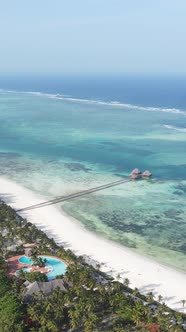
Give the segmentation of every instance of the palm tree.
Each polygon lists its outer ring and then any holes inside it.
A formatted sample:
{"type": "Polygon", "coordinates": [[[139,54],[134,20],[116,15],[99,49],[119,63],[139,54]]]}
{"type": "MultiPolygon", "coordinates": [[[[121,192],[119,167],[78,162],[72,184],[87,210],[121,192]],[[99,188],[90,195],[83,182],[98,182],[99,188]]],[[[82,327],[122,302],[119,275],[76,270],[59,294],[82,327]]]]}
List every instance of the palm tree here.
{"type": "Polygon", "coordinates": [[[118,292],[122,291],[123,287],[123,286],[120,282],[116,281],[112,283],[112,287],[114,291],[114,292],[118,292]]]}
{"type": "Polygon", "coordinates": [[[29,306],[27,311],[32,321],[37,322],[39,321],[40,317],[40,313],[38,313],[37,307],[33,304],[30,306],[29,306]]]}
{"type": "Polygon", "coordinates": [[[117,281],[119,281],[121,279],[121,275],[118,273],[116,276],[117,281]]]}
{"type": "Polygon", "coordinates": [[[127,278],[125,278],[123,282],[124,285],[128,287],[130,283],[130,280],[127,278]]]}
{"type": "Polygon", "coordinates": [[[184,308],[186,300],[183,299],[181,302],[183,307],[183,311],[184,309],[184,308]]]}
{"type": "Polygon", "coordinates": [[[76,329],[79,325],[80,321],[81,313],[73,308],[70,308],[68,312],[68,315],[70,319],[70,326],[73,328],[71,329],[76,329]]]}
{"type": "Polygon", "coordinates": [[[183,328],[180,326],[175,326],[171,328],[170,331],[171,332],[183,332],[183,328]]]}
{"type": "Polygon", "coordinates": [[[102,264],[97,263],[96,265],[96,269],[99,271],[100,271],[101,265],[102,264]]]}
{"type": "Polygon", "coordinates": [[[163,300],[162,294],[161,296],[159,293],[158,297],[158,301],[160,304],[163,300]]]}
{"type": "Polygon", "coordinates": [[[91,332],[96,330],[96,326],[98,322],[98,317],[95,315],[97,314],[91,313],[85,321],[84,325],[85,329],[84,331],[87,332],[91,332]]]}
{"type": "Polygon", "coordinates": [[[147,293],[146,297],[148,302],[151,303],[154,301],[154,296],[152,292],[148,292],[150,293],[147,293]]]}
{"type": "Polygon", "coordinates": [[[136,286],[132,292],[132,295],[137,296],[139,293],[138,287],[137,289],[136,286]]]}
{"type": "Polygon", "coordinates": [[[134,309],[133,308],[132,315],[132,320],[136,323],[134,324],[139,325],[141,322],[142,317],[140,312],[138,310],[134,309]]]}

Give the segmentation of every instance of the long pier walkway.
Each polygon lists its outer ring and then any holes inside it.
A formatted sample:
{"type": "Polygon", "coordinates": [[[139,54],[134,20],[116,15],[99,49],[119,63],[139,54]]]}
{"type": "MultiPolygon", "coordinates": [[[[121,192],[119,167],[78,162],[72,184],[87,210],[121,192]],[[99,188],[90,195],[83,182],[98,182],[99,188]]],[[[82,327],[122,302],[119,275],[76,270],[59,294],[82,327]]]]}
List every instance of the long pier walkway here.
{"type": "Polygon", "coordinates": [[[79,197],[95,192],[99,191],[112,187],[126,183],[131,181],[132,180],[131,177],[127,177],[120,180],[92,188],[78,192],[69,195],[56,197],[55,199],[50,200],[42,202],[42,203],[29,206],[16,210],[16,212],[20,212],[27,211],[34,209],[41,208],[50,205],[56,204],[61,202],[66,201],[79,197]]]}

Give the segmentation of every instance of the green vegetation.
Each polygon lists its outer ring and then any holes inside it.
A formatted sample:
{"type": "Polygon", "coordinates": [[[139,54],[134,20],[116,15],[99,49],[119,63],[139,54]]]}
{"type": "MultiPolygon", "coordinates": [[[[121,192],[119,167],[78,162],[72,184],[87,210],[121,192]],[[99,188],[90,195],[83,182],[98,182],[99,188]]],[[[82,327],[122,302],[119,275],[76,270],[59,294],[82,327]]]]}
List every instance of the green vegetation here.
{"type": "MultiPolygon", "coordinates": [[[[60,332],[64,331],[75,332],[135,332],[139,331],[144,332],[175,332],[183,331],[182,325],[185,318],[184,314],[177,313],[167,308],[163,302],[163,298],[159,294],[159,305],[154,300],[151,293],[146,297],[140,294],[137,288],[133,290],[129,288],[130,282],[127,278],[121,283],[119,274],[117,282],[100,271],[100,265],[98,264],[96,269],[91,266],[87,265],[82,257],[76,257],[70,250],[66,250],[62,247],[57,245],[53,239],[49,239],[46,234],[39,230],[33,225],[17,215],[10,207],[3,203],[0,206],[0,242],[0,280],[0,332],[60,332]],[[65,292],[56,287],[48,296],[41,292],[32,296],[32,300],[27,303],[24,302],[24,294],[26,289],[25,280],[32,282],[37,281],[46,281],[46,275],[36,272],[27,273],[20,270],[18,278],[14,277],[11,278],[7,276],[7,266],[5,260],[13,255],[24,254],[24,244],[27,242],[37,244],[33,251],[33,256],[38,266],[37,255],[42,254],[54,255],[62,258],[69,262],[66,274],[60,277],[64,283],[66,290],[65,292]]],[[[181,305],[185,305],[184,299],[181,305]]],[[[46,262],[38,262],[43,264],[46,262]]]]}
{"type": "Polygon", "coordinates": [[[45,267],[46,263],[47,260],[37,256],[35,253],[33,256],[32,254],[32,258],[33,264],[34,266],[45,267]]]}
{"type": "Polygon", "coordinates": [[[43,282],[44,281],[48,281],[48,279],[46,275],[36,271],[34,272],[25,272],[22,270],[20,270],[19,273],[19,279],[23,281],[23,282],[27,280],[30,282],[39,281],[43,282]]]}
{"type": "Polygon", "coordinates": [[[3,265],[3,268],[2,265],[2,257],[0,260],[1,261],[0,270],[0,332],[8,332],[12,331],[13,332],[18,332],[25,331],[24,328],[23,318],[24,314],[25,313],[24,308],[14,289],[13,283],[12,280],[8,279],[6,276],[6,270],[3,265]]]}

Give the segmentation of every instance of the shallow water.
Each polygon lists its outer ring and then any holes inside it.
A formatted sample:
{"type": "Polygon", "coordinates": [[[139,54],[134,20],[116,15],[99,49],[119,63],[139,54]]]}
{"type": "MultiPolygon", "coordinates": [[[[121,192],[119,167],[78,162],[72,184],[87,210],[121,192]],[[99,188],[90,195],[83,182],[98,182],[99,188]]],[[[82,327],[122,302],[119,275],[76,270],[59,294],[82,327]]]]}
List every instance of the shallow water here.
{"type": "Polygon", "coordinates": [[[0,94],[0,174],[16,181],[33,190],[50,197],[71,193],[116,180],[121,176],[128,175],[133,168],[137,167],[142,170],[149,169],[153,172],[154,176],[152,180],[127,183],[65,203],[63,207],[66,212],[80,220],[90,230],[98,233],[107,238],[118,242],[136,251],[177,268],[186,271],[186,136],[186,114],[183,108],[154,106],[135,107],[121,103],[119,104],[72,100],[68,97],[62,99],[53,95],[32,94],[17,92],[8,92],[4,90],[0,94]]]}

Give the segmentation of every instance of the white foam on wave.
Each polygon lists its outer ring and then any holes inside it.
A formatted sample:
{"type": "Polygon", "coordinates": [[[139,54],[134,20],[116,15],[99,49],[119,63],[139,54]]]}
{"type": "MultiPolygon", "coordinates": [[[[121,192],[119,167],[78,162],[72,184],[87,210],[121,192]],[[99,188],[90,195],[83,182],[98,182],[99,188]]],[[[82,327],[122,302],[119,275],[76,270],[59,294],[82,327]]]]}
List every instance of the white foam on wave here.
{"type": "Polygon", "coordinates": [[[135,110],[148,111],[155,112],[159,111],[160,112],[164,112],[177,114],[181,114],[186,115],[186,112],[182,110],[174,108],[170,108],[152,107],[148,107],[135,105],[131,104],[123,103],[117,101],[113,101],[109,102],[96,100],[86,99],[74,98],[70,97],[66,97],[62,95],[52,95],[51,98],[73,101],[78,102],[88,103],[102,105],[113,106],[130,109],[135,110]]]}
{"type": "Polygon", "coordinates": [[[110,101],[110,102],[98,100],[90,99],[74,98],[68,95],[58,94],[47,93],[32,91],[23,91],[9,90],[5,90],[1,89],[0,92],[2,91],[3,92],[18,93],[31,94],[37,96],[45,97],[53,99],[63,100],[67,101],[84,103],[102,105],[112,106],[124,108],[133,110],[137,110],[153,112],[163,112],[177,114],[181,114],[185,116],[186,116],[186,111],[175,108],[154,107],[147,106],[143,106],[135,105],[127,103],[123,103],[116,101],[110,101]]]}
{"type": "Polygon", "coordinates": [[[14,90],[10,90],[0,89],[0,93],[4,93],[7,92],[5,93],[21,94],[27,94],[31,95],[47,97],[51,98],[52,96],[55,97],[56,95],[57,94],[46,93],[34,91],[24,91],[14,90]]]}
{"type": "Polygon", "coordinates": [[[48,97],[52,96],[52,94],[39,92],[29,91],[30,92],[25,91],[21,93],[25,93],[38,96],[44,96],[48,97]]]}
{"type": "Polygon", "coordinates": [[[186,132],[186,128],[178,127],[170,125],[164,125],[165,128],[178,131],[181,132],[186,132]]]}
{"type": "Polygon", "coordinates": [[[0,93],[7,93],[22,94],[26,94],[42,97],[55,98],[59,99],[67,97],[70,97],[70,95],[65,95],[65,94],[63,95],[59,94],[61,95],[55,94],[42,92],[36,91],[27,91],[21,90],[23,91],[15,90],[10,90],[0,89],[0,93]]]}

